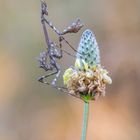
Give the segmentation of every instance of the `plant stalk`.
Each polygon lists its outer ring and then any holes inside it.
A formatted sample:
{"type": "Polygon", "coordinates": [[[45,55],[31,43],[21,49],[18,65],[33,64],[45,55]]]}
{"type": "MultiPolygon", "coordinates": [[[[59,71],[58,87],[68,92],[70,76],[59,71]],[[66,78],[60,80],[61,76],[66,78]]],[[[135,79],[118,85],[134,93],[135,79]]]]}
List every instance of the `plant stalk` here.
{"type": "Polygon", "coordinates": [[[88,102],[84,102],[84,109],[83,116],[83,120],[82,133],[81,140],[86,140],[87,129],[88,119],[89,105],[89,103],[88,102]]]}

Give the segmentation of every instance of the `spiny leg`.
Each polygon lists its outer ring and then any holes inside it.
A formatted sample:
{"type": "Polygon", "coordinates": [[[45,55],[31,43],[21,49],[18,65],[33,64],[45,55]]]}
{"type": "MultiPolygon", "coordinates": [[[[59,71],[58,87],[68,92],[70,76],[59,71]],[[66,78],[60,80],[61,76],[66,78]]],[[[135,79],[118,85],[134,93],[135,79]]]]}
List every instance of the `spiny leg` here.
{"type": "Polygon", "coordinates": [[[56,71],[51,73],[50,73],[46,75],[42,76],[38,78],[38,81],[45,84],[51,85],[49,82],[45,81],[46,78],[50,76],[54,75],[58,72],[56,71]]]}
{"type": "Polygon", "coordinates": [[[51,85],[55,87],[59,88],[56,84],[57,78],[59,77],[60,73],[60,69],[57,64],[55,64],[56,66],[55,65],[56,71],[40,77],[38,79],[39,82],[46,84],[51,85]],[[50,83],[44,80],[48,77],[52,76],[55,75],[56,75],[54,79],[53,79],[51,83],[50,83]]]}
{"type": "MultiPolygon", "coordinates": [[[[62,37],[63,34],[70,33],[77,33],[75,32],[70,32],[68,31],[63,33],[62,31],[62,33],[54,26],[53,25],[51,22],[44,18],[43,21],[45,21],[54,31],[54,33],[55,31],[58,36],[61,36],[62,39],[63,40],[64,40],[67,45],[74,51],[77,52],[77,51],[64,37],[63,35],[62,37]]],[[[76,29],[73,30],[76,31],[76,29]]],[[[78,28],[77,30],[79,31],[78,28]]],[[[81,29],[81,28],[80,27],[80,29],[81,29]]],[[[65,30],[64,29],[64,31],[65,31],[65,30]]]]}
{"type": "Polygon", "coordinates": [[[41,1],[41,17],[44,17],[44,19],[47,24],[56,32],[56,34],[60,36],[60,35],[64,35],[68,33],[77,33],[84,25],[79,18],[77,19],[73,22],[71,22],[73,23],[62,31],[64,32],[60,32],[52,23],[53,22],[51,22],[45,18],[44,15],[48,16],[48,9],[47,5],[45,1],[41,1]]]}
{"type": "MultiPolygon", "coordinates": [[[[42,25],[43,23],[43,28],[45,28],[47,27],[44,27],[45,26],[45,22],[53,29],[58,36],[61,36],[62,39],[63,37],[63,39],[69,46],[70,47],[76,52],[78,51],[61,35],[64,35],[68,33],[77,33],[83,26],[83,25],[80,20],[81,19],[78,19],[65,29],[63,30],[65,31],[61,32],[52,24],[53,23],[49,21],[43,16],[45,15],[47,16],[48,15],[48,11],[47,4],[43,1],[41,1],[41,19],[42,25]]],[[[47,35],[46,41],[48,44],[48,37],[47,35]]],[[[46,32],[45,34],[47,34],[46,32]]],[[[44,29],[45,30],[47,29],[44,29]]]]}
{"type": "Polygon", "coordinates": [[[45,18],[44,17],[45,22],[53,29],[56,34],[60,36],[61,34],[61,36],[66,34],[69,33],[76,33],[85,25],[82,24],[80,19],[76,19],[76,21],[72,22],[73,23],[62,31],[64,32],[61,32],[54,26],[52,22],[51,22],[45,18]]]}
{"type": "Polygon", "coordinates": [[[68,95],[72,96],[79,99],[83,99],[81,97],[74,94],[71,94],[66,87],[63,87],[55,86],[56,89],[62,92],[67,94],[68,95]]]}

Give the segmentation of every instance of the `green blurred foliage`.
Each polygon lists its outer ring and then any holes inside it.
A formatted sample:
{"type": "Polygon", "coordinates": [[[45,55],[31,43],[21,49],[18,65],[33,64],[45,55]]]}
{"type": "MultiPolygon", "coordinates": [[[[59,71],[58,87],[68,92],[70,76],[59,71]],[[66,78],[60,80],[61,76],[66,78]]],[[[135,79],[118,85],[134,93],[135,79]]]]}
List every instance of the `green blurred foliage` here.
{"type": "MultiPolygon", "coordinates": [[[[38,68],[36,59],[40,52],[44,50],[45,43],[42,29],[40,21],[40,1],[14,0],[0,1],[0,140],[61,140],[80,139],[82,122],[83,102],[72,97],[66,95],[40,83],[37,81],[37,77],[44,74],[45,72],[38,68]]],[[[88,139],[108,140],[140,140],[140,123],[139,125],[140,117],[140,101],[139,87],[140,79],[140,66],[139,62],[140,58],[140,50],[139,46],[140,42],[140,0],[70,0],[47,0],[49,11],[49,19],[61,30],[72,22],[75,18],[80,17],[85,24],[85,27],[81,32],[74,35],[68,35],[67,38],[77,49],[82,32],[84,29],[89,28],[94,31],[98,42],[101,53],[101,63],[108,69],[113,80],[113,84],[107,88],[107,92],[106,97],[90,104],[90,113],[88,129],[88,139]]],[[[63,72],[67,66],[73,65],[74,61],[71,57],[64,55],[64,58],[60,62],[63,72]]],[[[56,40],[58,38],[49,30],[52,39],[56,40]]],[[[65,45],[64,48],[72,53],[75,53],[65,45]]],[[[62,78],[60,78],[58,83],[62,83],[62,78]]]]}

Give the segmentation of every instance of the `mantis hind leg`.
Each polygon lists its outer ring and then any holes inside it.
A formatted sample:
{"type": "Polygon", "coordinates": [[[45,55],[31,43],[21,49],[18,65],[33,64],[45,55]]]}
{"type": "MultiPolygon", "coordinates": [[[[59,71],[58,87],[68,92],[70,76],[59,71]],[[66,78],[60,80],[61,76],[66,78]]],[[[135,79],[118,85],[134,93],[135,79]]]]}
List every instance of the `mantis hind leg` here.
{"type": "MultiPolygon", "coordinates": [[[[38,78],[38,81],[45,84],[52,85],[53,87],[57,87],[56,83],[61,71],[60,72],[60,67],[56,62],[52,61],[51,65],[54,66],[50,68],[52,68],[51,70],[54,70],[52,69],[54,68],[57,70],[46,75],[42,76],[38,78]],[[55,77],[52,81],[51,83],[50,83],[44,80],[47,78],[51,76],[52,76],[55,75],[55,77]]],[[[47,69],[48,70],[49,70],[51,69],[47,69]]]]}
{"type": "Polygon", "coordinates": [[[38,81],[45,84],[51,85],[52,84],[44,80],[46,79],[46,78],[56,74],[58,72],[56,71],[51,73],[50,73],[46,75],[44,75],[38,78],[38,81]]]}

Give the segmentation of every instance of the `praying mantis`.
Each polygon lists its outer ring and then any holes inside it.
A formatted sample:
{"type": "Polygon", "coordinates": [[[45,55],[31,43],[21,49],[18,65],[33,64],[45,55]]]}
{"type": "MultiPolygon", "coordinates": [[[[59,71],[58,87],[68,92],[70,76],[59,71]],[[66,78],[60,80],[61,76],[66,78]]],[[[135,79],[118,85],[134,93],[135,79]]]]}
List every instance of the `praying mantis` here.
{"type": "Polygon", "coordinates": [[[60,91],[61,89],[61,87],[58,87],[56,83],[61,71],[60,68],[59,64],[57,63],[57,59],[61,59],[63,56],[63,52],[67,53],[68,55],[72,55],[63,49],[62,48],[62,41],[63,41],[72,49],[76,52],[78,51],[65,39],[64,35],[70,33],[77,33],[83,26],[83,24],[80,19],[75,20],[73,23],[61,32],[47,19],[48,13],[48,8],[46,2],[42,1],[41,2],[41,21],[44,33],[46,45],[46,51],[42,52],[39,57],[38,59],[39,63],[39,67],[44,69],[45,71],[49,71],[51,72],[46,75],[42,76],[38,78],[38,81],[45,84],[50,85],[59,89],[60,91]],[[49,36],[46,25],[47,25],[55,32],[59,39],[59,45],[57,45],[54,41],[53,42],[49,36]],[[49,77],[52,76],[55,75],[55,77],[50,83],[47,81],[45,80],[49,77]]]}

